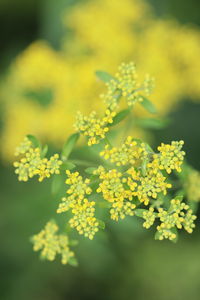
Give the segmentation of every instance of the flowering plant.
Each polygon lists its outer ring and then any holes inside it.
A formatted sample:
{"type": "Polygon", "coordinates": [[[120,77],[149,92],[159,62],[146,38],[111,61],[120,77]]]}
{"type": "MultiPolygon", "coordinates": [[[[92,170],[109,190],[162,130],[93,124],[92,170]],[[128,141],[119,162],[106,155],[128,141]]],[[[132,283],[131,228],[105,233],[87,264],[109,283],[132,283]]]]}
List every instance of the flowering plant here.
{"type": "MultiPolygon", "coordinates": [[[[185,229],[188,233],[192,233],[196,217],[191,209],[192,203],[199,200],[199,193],[190,192],[194,185],[191,175],[196,178],[200,175],[190,170],[184,161],[185,153],[182,149],[184,141],[173,141],[169,144],[161,143],[155,152],[146,142],[128,135],[122,140],[116,135],[121,129],[126,131],[126,126],[133,117],[133,107],[139,102],[149,113],[156,113],[156,109],[152,103],[147,97],[151,94],[154,87],[154,80],[148,75],[140,83],[136,70],[135,63],[121,64],[115,77],[103,71],[96,71],[97,76],[106,84],[107,90],[101,97],[105,105],[105,111],[102,116],[98,116],[96,112],[92,112],[88,117],[78,112],[75,125],[76,132],[70,136],[64,145],[60,156],[55,154],[49,158],[46,157],[48,146],[42,147],[39,141],[32,135],[27,135],[22,143],[16,150],[16,155],[22,156],[14,164],[19,181],[26,181],[34,176],[38,176],[39,181],[53,176],[52,186],[58,190],[63,184],[63,176],[65,176],[66,190],[66,195],[62,197],[57,209],[57,214],[66,214],[69,218],[67,222],[70,227],[76,229],[78,233],[92,240],[99,230],[103,230],[109,217],[114,221],[118,221],[127,217],[140,217],[143,221],[143,226],[147,229],[156,224],[155,239],[159,240],[168,239],[176,242],[179,229],[185,229]],[[87,139],[86,151],[87,155],[87,161],[69,159],[81,135],[87,139]],[[120,105],[126,105],[125,109],[119,111],[120,105]],[[117,131],[113,130],[114,126],[118,127],[117,131]]],[[[55,221],[49,221],[41,232],[33,236],[32,240],[35,251],[41,250],[41,256],[49,260],[54,260],[57,254],[61,254],[61,263],[77,264],[74,253],[69,247],[76,245],[77,241],[70,239],[67,234],[58,234],[58,226],[55,221]]]]}

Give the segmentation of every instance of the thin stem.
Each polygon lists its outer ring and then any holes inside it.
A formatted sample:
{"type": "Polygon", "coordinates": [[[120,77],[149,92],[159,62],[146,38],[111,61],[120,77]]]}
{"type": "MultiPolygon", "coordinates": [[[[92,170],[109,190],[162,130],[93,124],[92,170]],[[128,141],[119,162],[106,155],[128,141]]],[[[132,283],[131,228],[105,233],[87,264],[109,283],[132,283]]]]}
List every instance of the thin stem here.
{"type": "Polygon", "coordinates": [[[78,165],[88,167],[94,167],[98,166],[98,165],[92,162],[82,160],[72,159],[73,160],[68,160],[68,162],[70,162],[76,165],[78,165]]]}

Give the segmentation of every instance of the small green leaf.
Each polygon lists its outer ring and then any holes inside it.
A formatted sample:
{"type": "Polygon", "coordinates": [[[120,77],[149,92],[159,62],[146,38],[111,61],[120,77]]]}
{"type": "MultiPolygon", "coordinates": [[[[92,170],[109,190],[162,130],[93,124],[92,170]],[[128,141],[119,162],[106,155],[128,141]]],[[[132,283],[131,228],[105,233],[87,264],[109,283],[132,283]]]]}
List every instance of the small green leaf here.
{"type": "Polygon", "coordinates": [[[77,246],[78,245],[78,241],[76,240],[70,240],[69,243],[69,245],[73,247],[73,246],[77,246]]]}
{"type": "Polygon", "coordinates": [[[80,133],[76,133],[71,135],[70,136],[67,140],[63,147],[62,153],[61,156],[63,160],[67,160],[67,159],[72,151],[80,135],[78,134],[80,133]]]}
{"type": "Polygon", "coordinates": [[[142,96],[143,100],[144,101],[140,102],[143,107],[149,112],[153,114],[157,113],[157,111],[154,105],[151,101],[144,97],[143,98],[142,96]]]}
{"type": "Polygon", "coordinates": [[[146,150],[151,153],[154,153],[154,151],[150,146],[149,144],[145,143],[146,150]]]}
{"type": "Polygon", "coordinates": [[[176,194],[176,195],[174,199],[177,200],[179,200],[181,202],[183,200],[184,196],[184,191],[182,190],[180,191],[176,194]]]}
{"type": "Polygon", "coordinates": [[[55,175],[53,178],[51,188],[52,195],[53,193],[54,195],[58,193],[63,183],[63,179],[62,176],[55,175]]]}
{"type": "Polygon", "coordinates": [[[68,162],[64,162],[61,166],[61,170],[71,170],[77,167],[76,166],[76,165],[72,163],[67,161],[68,162]]]}
{"type": "Polygon", "coordinates": [[[170,240],[174,243],[176,243],[178,240],[178,231],[176,227],[175,227],[171,229],[171,233],[172,231],[175,235],[176,233],[176,238],[172,240],[170,240]]]}
{"type": "Polygon", "coordinates": [[[39,141],[35,136],[31,135],[27,135],[26,137],[30,140],[34,147],[38,147],[41,148],[41,145],[39,141]]]}
{"type": "Polygon", "coordinates": [[[137,142],[138,144],[142,144],[144,142],[142,140],[137,138],[133,138],[133,141],[137,142]]]}
{"type": "Polygon", "coordinates": [[[114,126],[121,122],[121,121],[125,119],[130,112],[130,109],[127,109],[123,110],[116,114],[117,115],[113,118],[113,122],[109,125],[111,126],[114,126]]]}
{"type": "Polygon", "coordinates": [[[68,263],[72,266],[77,267],[78,266],[78,262],[76,258],[74,257],[70,257],[68,261],[68,263]]]}
{"type": "Polygon", "coordinates": [[[147,211],[144,209],[135,209],[134,211],[136,216],[144,218],[143,217],[143,213],[147,211]]]}
{"type": "Polygon", "coordinates": [[[105,222],[102,222],[104,221],[97,219],[99,220],[97,220],[99,224],[99,228],[104,230],[105,228],[105,222]]]}
{"type": "Polygon", "coordinates": [[[156,231],[155,236],[154,235],[155,240],[160,240],[161,233],[158,231],[156,231]]]}
{"type": "Polygon", "coordinates": [[[199,204],[198,201],[188,201],[188,204],[192,210],[194,214],[197,212],[199,204]]]}
{"type": "Polygon", "coordinates": [[[43,159],[46,155],[48,151],[48,145],[45,145],[42,150],[41,155],[41,156],[43,159]]]}
{"type": "Polygon", "coordinates": [[[85,173],[89,174],[93,174],[93,172],[97,169],[93,167],[89,167],[85,169],[85,173]]]}
{"type": "Polygon", "coordinates": [[[102,71],[98,70],[100,71],[96,71],[95,73],[97,77],[101,80],[106,83],[112,80],[116,80],[113,76],[106,72],[102,71]]]}
{"type": "Polygon", "coordinates": [[[141,171],[143,176],[146,176],[147,166],[148,160],[146,159],[145,158],[142,162],[141,167],[141,171]]]}
{"type": "Polygon", "coordinates": [[[164,120],[151,118],[141,118],[143,119],[138,119],[136,122],[137,125],[143,128],[148,129],[158,129],[156,130],[162,129],[168,126],[169,122],[169,120],[165,119],[164,120]]]}

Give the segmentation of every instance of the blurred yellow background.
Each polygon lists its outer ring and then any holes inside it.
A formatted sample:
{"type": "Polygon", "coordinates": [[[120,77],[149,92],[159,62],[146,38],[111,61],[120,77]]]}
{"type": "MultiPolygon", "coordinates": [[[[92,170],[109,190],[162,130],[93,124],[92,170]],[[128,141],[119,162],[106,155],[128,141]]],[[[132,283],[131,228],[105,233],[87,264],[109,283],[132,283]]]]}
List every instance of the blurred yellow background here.
{"type": "MultiPolygon", "coordinates": [[[[156,86],[150,100],[155,103],[160,115],[172,119],[169,127],[161,131],[150,131],[152,141],[155,145],[175,139],[184,139],[189,163],[199,170],[200,137],[199,133],[200,121],[200,27],[200,4],[198,0],[183,2],[179,0],[152,1],[130,0],[81,0],[11,1],[1,0],[0,5],[2,40],[0,64],[1,70],[0,84],[1,142],[1,203],[0,222],[2,234],[0,252],[1,280],[0,299],[46,299],[51,300],[74,299],[139,299],[184,300],[189,298],[195,300],[200,298],[200,265],[199,261],[200,251],[199,226],[191,236],[181,234],[178,244],[171,244],[167,241],[160,243],[153,240],[151,232],[143,230],[137,220],[128,220],[114,224],[110,221],[109,227],[105,234],[101,234],[92,242],[82,239],[77,251],[80,264],[79,268],[63,267],[57,263],[41,262],[33,251],[28,238],[40,229],[52,214],[57,206],[57,199],[50,194],[50,182],[35,185],[35,181],[26,184],[18,183],[12,167],[14,149],[26,134],[34,134],[44,142],[48,142],[54,148],[59,148],[73,130],[73,125],[77,109],[87,113],[96,108],[101,109],[102,105],[99,95],[103,90],[103,85],[95,76],[95,70],[107,70],[112,74],[122,61],[135,61],[141,77],[147,72],[155,77],[156,86]]],[[[145,116],[146,112],[138,107],[136,112],[137,116],[145,116]]]]}

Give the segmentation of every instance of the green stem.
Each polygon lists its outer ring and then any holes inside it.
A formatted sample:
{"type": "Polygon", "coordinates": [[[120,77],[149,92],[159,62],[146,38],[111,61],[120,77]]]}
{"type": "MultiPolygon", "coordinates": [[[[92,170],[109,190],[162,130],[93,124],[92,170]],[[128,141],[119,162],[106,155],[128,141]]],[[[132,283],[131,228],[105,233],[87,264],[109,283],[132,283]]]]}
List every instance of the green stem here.
{"type": "Polygon", "coordinates": [[[78,165],[88,167],[94,167],[98,166],[98,165],[92,162],[80,160],[74,159],[70,160],[67,161],[70,162],[76,165],[78,165]]]}
{"type": "Polygon", "coordinates": [[[104,141],[111,147],[113,147],[108,138],[106,137],[105,136],[104,141]]]}

